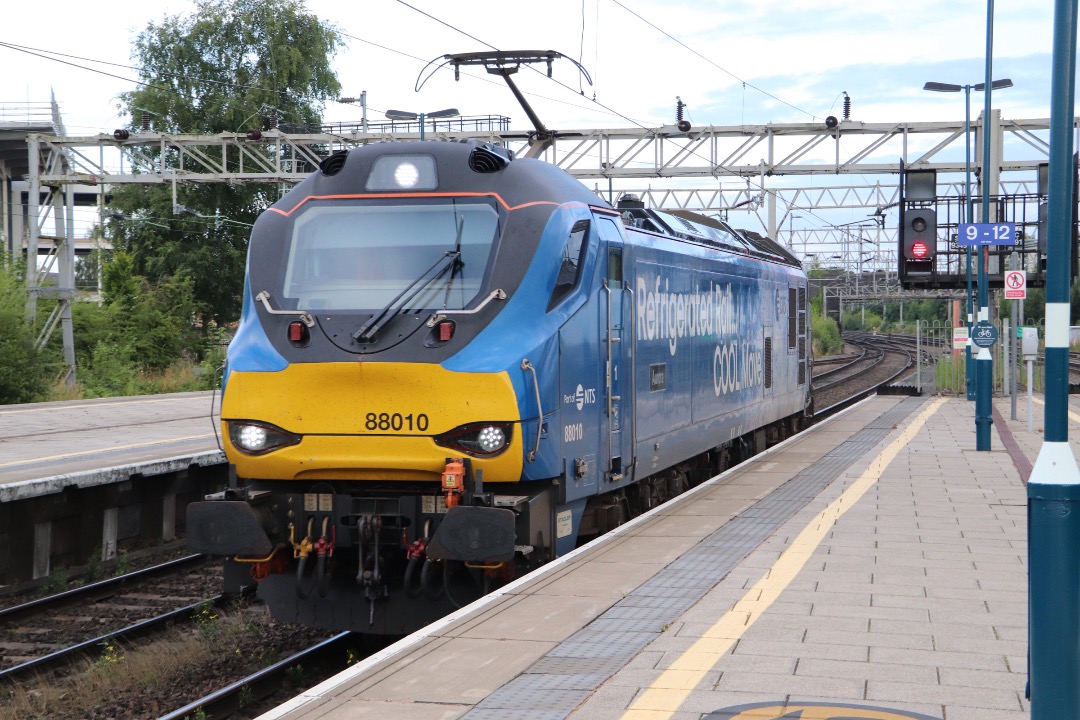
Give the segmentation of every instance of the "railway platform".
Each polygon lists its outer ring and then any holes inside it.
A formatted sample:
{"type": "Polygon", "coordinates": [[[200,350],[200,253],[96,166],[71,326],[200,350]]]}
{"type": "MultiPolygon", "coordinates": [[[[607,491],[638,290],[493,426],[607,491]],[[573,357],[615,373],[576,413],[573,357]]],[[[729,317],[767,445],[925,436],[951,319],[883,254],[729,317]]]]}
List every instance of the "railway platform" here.
{"type": "Polygon", "coordinates": [[[206,466],[226,462],[214,436],[214,424],[210,419],[212,397],[210,391],[173,394],[0,406],[0,502],[59,492],[68,486],[85,487],[116,482],[135,474],[152,475],[168,473],[194,465],[206,466]]]}
{"type": "Polygon", "coordinates": [[[227,464],[215,437],[210,392],[200,392],[2,406],[0,410],[0,588],[46,577],[54,567],[78,567],[93,560],[108,561],[146,541],[173,541],[182,522],[187,504],[221,488],[227,480],[227,464]]]}
{"type": "Polygon", "coordinates": [[[261,720],[364,719],[437,720],[602,720],[749,720],[857,718],[943,720],[1017,720],[1030,716],[1025,694],[1027,641],[1026,477],[1042,443],[1040,419],[1028,433],[1025,418],[1008,421],[1008,399],[996,399],[991,452],[975,451],[974,404],[961,399],[876,396],[766,452],[372,656],[261,716],[261,720]]]}

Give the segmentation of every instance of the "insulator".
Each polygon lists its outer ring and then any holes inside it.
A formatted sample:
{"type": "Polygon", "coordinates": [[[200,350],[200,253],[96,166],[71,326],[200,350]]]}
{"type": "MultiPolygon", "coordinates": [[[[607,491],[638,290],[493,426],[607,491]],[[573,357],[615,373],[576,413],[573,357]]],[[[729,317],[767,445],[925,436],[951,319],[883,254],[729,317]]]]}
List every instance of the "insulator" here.
{"type": "Polygon", "coordinates": [[[145,111],[141,113],[141,127],[143,132],[148,132],[150,128],[150,118],[148,113],[145,111]]]}
{"type": "Polygon", "coordinates": [[[684,118],[683,112],[685,105],[682,100],[681,102],[681,97],[677,96],[676,111],[676,117],[677,123],[682,122],[684,118]]]}
{"type": "Polygon", "coordinates": [[[845,93],[844,103],[843,108],[843,119],[846,121],[850,120],[851,105],[851,101],[850,96],[845,93]]]}
{"type": "Polygon", "coordinates": [[[278,126],[278,114],[276,109],[272,109],[270,116],[270,129],[276,130],[278,126]]]}

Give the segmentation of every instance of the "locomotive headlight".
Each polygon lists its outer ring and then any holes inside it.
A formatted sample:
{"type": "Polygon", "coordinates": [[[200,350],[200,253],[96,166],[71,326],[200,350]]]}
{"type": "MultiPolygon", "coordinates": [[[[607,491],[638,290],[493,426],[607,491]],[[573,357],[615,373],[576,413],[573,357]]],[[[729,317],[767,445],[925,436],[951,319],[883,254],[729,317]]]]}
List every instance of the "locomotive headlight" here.
{"type": "Polygon", "coordinates": [[[512,423],[472,423],[454,429],[448,432],[433,438],[438,445],[460,451],[474,457],[493,457],[504,452],[509,445],[512,435],[512,423]]]}
{"type": "Polygon", "coordinates": [[[437,167],[433,156],[411,154],[407,155],[385,155],[378,158],[373,165],[365,185],[367,191],[428,191],[437,189],[438,185],[437,167]]]}
{"type": "Polygon", "coordinates": [[[489,453],[493,453],[502,449],[506,444],[506,437],[502,429],[496,426],[489,426],[481,430],[478,437],[478,443],[483,451],[489,453]]]}
{"type": "Polygon", "coordinates": [[[289,432],[270,424],[251,421],[228,421],[228,429],[231,442],[240,451],[250,455],[261,455],[280,448],[297,444],[302,440],[301,436],[289,432]]]}
{"type": "Polygon", "coordinates": [[[399,164],[394,171],[394,179],[401,188],[409,189],[415,186],[419,179],[419,171],[415,165],[406,161],[399,164]]]}
{"type": "Polygon", "coordinates": [[[244,425],[239,428],[237,435],[237,444],[244,449],[251,451],[258,451],[264,449],[266,446],[268,435],[266,428],[255,425],[244,425]]]}

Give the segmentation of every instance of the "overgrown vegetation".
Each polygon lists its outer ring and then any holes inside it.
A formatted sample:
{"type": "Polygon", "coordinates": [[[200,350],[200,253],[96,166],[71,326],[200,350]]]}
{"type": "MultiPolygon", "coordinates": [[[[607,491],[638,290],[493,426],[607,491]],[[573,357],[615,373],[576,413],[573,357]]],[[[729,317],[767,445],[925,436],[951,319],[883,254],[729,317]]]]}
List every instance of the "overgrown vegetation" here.
{"type": "MultiPolygon", "coordinates": [[[[192,183],[176,185],[124,185],[110,188],[108,220],[93,233],[108,240],[114,250],[77,259],[76,288],[96,290],[101,279],[102,302],[73,302],[77,387],[55,381],[65,373],[59,331],[40,352],[34,346],[42,318],[47,318],[52,302],[38,299],[36,325],[26,318],[25,270],[0,257],[0,405],[45,400],[209,389],[223,360],[222,330],[239,318],[248,235],[258,215],[277,199],[280,188],[271,184],[192,183]]],[[[338,29],[310,12],[302,0],[281,0],[271,6],[262,0],[195,0],[193,10],[149,23],[135,38],[131,54],[139,76],[138,88],[120,95],[118,108],[130,116],[129,127],[138,131],[145,121],[157,132],[215,134],[291,126],[302,130],[319,125],[326,102],[340,94],[341,87],[330,62],[345,38],[338,29]]],[[[143,155],[134,167],[156,167],[162,148],[148,147],[131,151],[143,155]]],[[[264,149],[268,166],[281,161],[270,146],[264,149]]],[[[226,162],[219,150],[205,151],[212,161],[226,162]]]]}
{"type": "Polygon", "coordinates": [[[39,354],[34,347],[35,331],[26,321],[25,264],[12,262],[0,252],[0,403],[7,404],[31,402],[43,398],[48,386],[47,367],[40,361],[39,354]]]}
{"type": "Polygon", "coordinates": [[[815,295],[811,302],[811,315],[812,349],[814,357],[822,357],[841,353],[843,349],[843,342],[841,338],[839,327],[833,317],[822,317],[822,300],[820,295],[815,295]]]}
{"type": "Polygon", "coordinates": [[[137,710],[139,717],[156,717],[182,706],[203,690],[203,678],[212,676],[240,678],[297,649],[281,645],[263,608],[255,606],[229,608],[224,613],[213,612],[214,633],[206,633],[206,615],[197,616],[188,626],[178,626],[169,638],[146,645],[124,647],[112,641],[102,643],[95,657],[88,658],[84,671],[59,681],[52,678],[10,686],[0,691],[0,720],[13,720],[25,718],[91,718],[132,717],[137,710]]]}
{"type": "MultiPolygon", "coordinates": [[[[216,386],[218,368],[223,364],[225,333],[214,326],[203,327],[195,307],[191,280],[184,275],[163,277],[155,281],[133,274],[130,259],[125,253],[115,253],[104,262],[102,302],[76,301],[72,305],[76,358],[76,387],[68,388],[61,379],[63,368],[59,331],[40,352],[34,345],[39,329],[27,321],[24,265],[0,261],[0,405],[46,400],[204,390],[216,386]]],[[[49,314],[49,303],[39,301],[38,322],[49,314]]]]}

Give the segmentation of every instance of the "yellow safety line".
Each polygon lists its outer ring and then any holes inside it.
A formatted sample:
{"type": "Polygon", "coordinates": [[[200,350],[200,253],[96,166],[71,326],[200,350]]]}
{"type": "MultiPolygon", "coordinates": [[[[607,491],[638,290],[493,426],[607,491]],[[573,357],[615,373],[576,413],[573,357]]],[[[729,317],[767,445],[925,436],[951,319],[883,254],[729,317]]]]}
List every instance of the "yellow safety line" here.
{"type": "Polygon", "coordinates": [[[140,400],[122,400],[114,402],[107,402],[87,403],[58,407],[52,404],[48,407],[42,407],[8,410],[0,410],[0,416],[17,414],[21,413],[54,412],[72,409],[94,408],[101,407],[112,407],[120,405],[137,404],[147,404],[171,402],[181,402],[191,400],[197,400],[204,403],[206,399],[203,395],[183,398],[160,398],[140,400]]]}
{"type": "MultiPolygon", "coordinates": [[[[1080,423],[1080,415],[1077,414],[1071,411],[1067,411],[1069,418],[1075,422],[1080,423]]],[[[1044,401],[1038,398],[1032,397],[1032,400],[1036,403],[1040,405],[1045,405],[1044,401]]]]}
{"type": "Polygon", "coordinates": [[[123,450],[154,445],[214,437],[212,433],[200,435],[166,439],[120,446],[116,446],[63,454],[4,463],[0,463],[0,468],[32,463],[99,453],[123,450]]]}
{"type": "Polygon", "coordinates": [[[865,472],[818,516],[806,526],[763,577],[723,616],[711,627],[644,691],[623,715],[621,720],[668,720],[676,713],[689,695],[791,583],[838,520],[874,485],[897,455],[915,436],[946,400],[937,399],[909,425],[906,430],[875,458],[865,472]]]}

